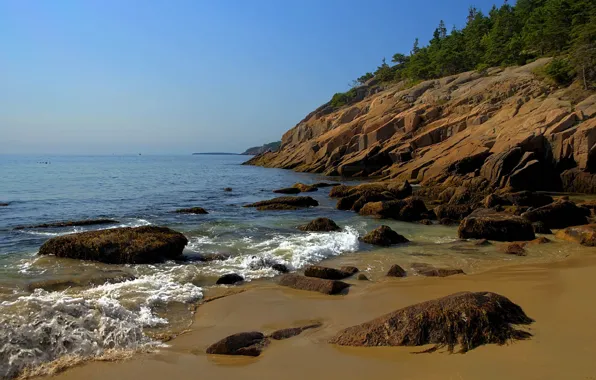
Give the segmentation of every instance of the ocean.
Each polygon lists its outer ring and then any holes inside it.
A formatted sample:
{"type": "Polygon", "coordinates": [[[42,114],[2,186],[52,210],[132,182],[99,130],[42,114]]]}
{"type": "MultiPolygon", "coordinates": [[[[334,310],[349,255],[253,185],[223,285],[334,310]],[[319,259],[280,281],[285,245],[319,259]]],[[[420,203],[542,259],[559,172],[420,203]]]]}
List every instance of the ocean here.
{"type": "MultiPolygon", "coordinates": [[[[123,156],[0,156],[0,202],[9,204],[0,208],[0,378],[12,378],[27,368],[39,366],[67,357],[95,358],[117,349],[133,351],[159,348],[167,337],[188,327],[192,320],[193,311],[207,290],[213,288],[217,277],[227,273],[239,273],[249,282],[274,277],[280,273],[270,268],[273,263],[285,264],[291,271],[334,257],[346,257],[374,276],[387,268],[395,258],[455,265],[468,273],[513,260],[490,249],[462,247],[456,237],[456,227],[375,220],[335,209],[336,200],[328,198],[329,187],[307,194],[318,200],[318,207],[294,211],[258,211],[241,205],[274,197],[273,189],[288,187],[297,182],[309,183],[338,180],[317,175],[242,165],[247,156],[225,155],[163,156],[123,156]],[[142,225],[163,225],[184,233],[190,241],[185,250],[186,261],[149,265],[111,265],[36,255],[41,245],[51,237],[89,230],[142,225]],[[360,242],[358,237],[381,224],[387,224],[414,242],[394,248],[376,248],[360,242]],[[14,228],[52,222],[110,217],[119,223],[96,226],[53,228],[14,228]],[[343,229],[338,232],[309,234],[295,228],[321,215],[335,220],[343,229]],[[176,214],[174,209],[198,206],[208,209],[209,215],[176,214]],[[221,254],[230,257],[225,260],[201,262],[192,259],[203,254],[221,254]]],[[[550,249],[550,256],[562,255],[560,250],[550,249]]]]}

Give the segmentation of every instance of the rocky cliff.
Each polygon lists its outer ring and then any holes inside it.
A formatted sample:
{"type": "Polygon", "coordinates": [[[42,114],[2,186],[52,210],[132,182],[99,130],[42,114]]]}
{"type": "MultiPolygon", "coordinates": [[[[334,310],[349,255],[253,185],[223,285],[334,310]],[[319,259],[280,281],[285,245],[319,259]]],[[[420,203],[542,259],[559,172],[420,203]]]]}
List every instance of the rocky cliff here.
{"type": "Polygon", "coordinates": [[[249,148],[244,152],[240,154],[244,155],[256,155],[264,153],[270,151],[274,152],[278,150],[281,144],[281,141],[275,141],[277,142],[273,142],[265,144],[261,146],[253,147],[249,148]]]}
{"type": "Polygon", "coordinates": [[[559,190],[596,193],[596,94],[574,86],[563,88],[550,85],[534,74],[550,60],[546,58],[521,67],[495,68],[480,72],[468,72],[435,80],[426,81],[410,87],[403,83],[386,86],[376,85],[374,79],[357,90],[357,96],[351,103],[336,109],[327,104],[320,107],[283,135],[279,151],[261,154],[249,160],[248,164],[349,177],[377,177],[387,180],[406,180],[428,184],[461,183],[475,178],[496,187],[535,190],[559,190]]]}

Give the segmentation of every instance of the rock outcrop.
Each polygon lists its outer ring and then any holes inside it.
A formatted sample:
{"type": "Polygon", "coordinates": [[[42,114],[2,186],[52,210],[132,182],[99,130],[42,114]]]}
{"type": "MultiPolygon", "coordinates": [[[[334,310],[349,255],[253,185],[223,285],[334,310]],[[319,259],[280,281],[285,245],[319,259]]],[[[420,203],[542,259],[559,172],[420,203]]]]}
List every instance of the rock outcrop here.
{"type": "Polygon", "coordinates": [[[383,225],[370,232],[366,235],[358,239],[365,243],[382,246],[387,246],[409,242],[409,240],[403,236],[394,231],[390,227],[383,225]]]}
{"type": "Polygon", "coordinates": [[[423,184],[449,184],[460,186],[462,181],[482,178],[487,186],[509,188],[513,190],[560,190],[596,193],[596,95],[573,88],[556,88],[545,83],[533,73],[551,61],[544,57],[522,67],[494,68],[482,73],[474,71],[428,81],[409,87],[405,83],[359,88],[358,97],[344,106],[335,109],[328,103],[309,114],[293,128],[284,134],[279,151],[262,154],[251,159],[249,164],[350,177],[379,177],[384,180],[402,183],[406,180],[413,180],[423,184]]]}
{"type": "Polygon", "coordinates": [[[531,223],[527,220],[518,216],[505,213],[501,213],[488,209],[477,209],[460,223],[458,230],[458,234],[460,238],[469,239],[484,239],[500,241],[519,241],[532,240],[536,237],[531,223]]]}
{"type": "Polygon", "coordinates": [[[587,219],[590,214],[589,208],[579,207],[570,201],[561,200],[532,210],[530,210],[520,215],[531,222],[542,222],[547,228],[558,229],[570,226],[581,225],[587,223],[587,219]]]}
{"type": "Polygon", "coordinates": [[[78,233],[54,237],[43,244],[39,251],[38,255],[54,255],[58,257],[97,261],[110,264],[131,264],[154,263],[180,258],[188,241],[184,235],[165,227],[148,226],[134,228],[128,227],[78,233]]]}
{"type": "Polygon", "coordinates": [[[328,218],[321,217],[313,220],[307,224],[298,227],[299,230],[307,232],[327,232],[338,231],[342,229],[332,220],[328,218]]]}

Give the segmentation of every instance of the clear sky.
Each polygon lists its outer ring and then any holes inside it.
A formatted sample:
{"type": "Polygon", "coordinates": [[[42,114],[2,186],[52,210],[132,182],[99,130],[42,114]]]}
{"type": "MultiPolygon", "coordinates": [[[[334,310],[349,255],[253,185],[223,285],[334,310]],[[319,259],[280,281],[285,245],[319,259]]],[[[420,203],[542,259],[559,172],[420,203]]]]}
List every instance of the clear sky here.
{"type": "Polygon", "coordinates": [[[241,151],[248,147],[276,140],[311,111],[331,98],[334,93],[347,90],[349,82],[367,71],[373,71],[384,56],[389,61],[393,53],[409,51],[416,36],[425,44],[442,18],[449,27],[464,25],[468,7],[472,4],[487,12],[495,1],[483,0],[359,0],[66,0],[0,0],[0,153],[112,154],[117,153],[187,153],[201,151],[241,151]]]}

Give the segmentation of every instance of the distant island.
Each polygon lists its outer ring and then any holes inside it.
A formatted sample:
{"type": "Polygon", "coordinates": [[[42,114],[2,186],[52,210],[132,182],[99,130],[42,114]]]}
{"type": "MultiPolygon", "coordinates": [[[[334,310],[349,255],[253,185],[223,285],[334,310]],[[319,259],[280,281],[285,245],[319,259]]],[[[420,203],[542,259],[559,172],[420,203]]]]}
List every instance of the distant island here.
{"type": "Polygon", "coordinates": [[[256,155],[269,151],[276,151],[280,148],[281,144],[281,141],[277,141],[269,143],[260,146],[248,148],[244,153],[243,151],[242,155],[256,155]]]}
{"type": "Polygon", "coordinates": [[[238,153],[220,152],[201,152],[197,153],[192,153],[192,155],[239,155],[238,153]]]}

